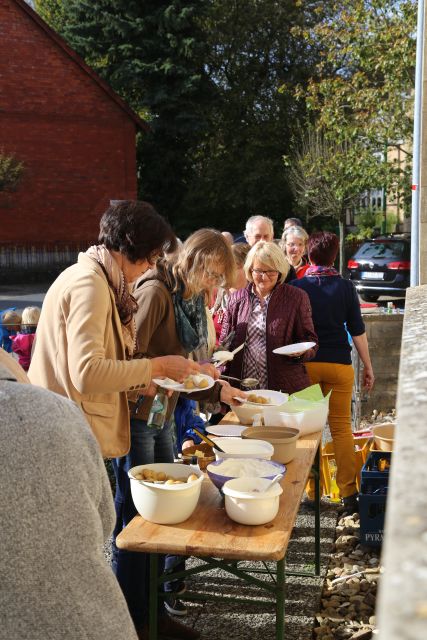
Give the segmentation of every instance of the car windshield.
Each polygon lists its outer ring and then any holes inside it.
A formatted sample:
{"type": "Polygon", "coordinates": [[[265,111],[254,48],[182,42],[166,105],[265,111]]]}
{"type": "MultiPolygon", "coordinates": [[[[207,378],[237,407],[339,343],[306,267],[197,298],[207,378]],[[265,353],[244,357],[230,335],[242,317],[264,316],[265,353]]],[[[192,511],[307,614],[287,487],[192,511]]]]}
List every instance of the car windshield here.
{"type": "Polygon", "coordinates": [[[406,251],[407,243],[395,241],[391,242],[383,241],[378,242],[367,243],[360,248],[356,255],[356,259],[381,259],[400,260],[406,257],[406,251]]]}

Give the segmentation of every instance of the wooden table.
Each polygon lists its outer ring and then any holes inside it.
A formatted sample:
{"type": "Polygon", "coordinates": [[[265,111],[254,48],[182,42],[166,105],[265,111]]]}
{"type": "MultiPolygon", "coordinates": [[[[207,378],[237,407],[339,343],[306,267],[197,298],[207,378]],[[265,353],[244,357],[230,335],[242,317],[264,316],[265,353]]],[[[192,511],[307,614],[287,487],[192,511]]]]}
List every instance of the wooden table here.
{"type": "MultiPolygon", "coordinates": [[[[284,635],[284,616],[285,556],[309,473],[314,462],[316,485],[315,536],[315,573],[306,575],[320,575],[320,497],[318,476],[319,464],[319,447],[321,443],[321,431],[298,440],[296,456],[287,466],[287,472],[282,482],[283,490],[277,517],[268,524],[255,526],[239,525],[228,518],[223,505],[223,498],[207,476],[203,482],[199,503],[193,515],[183,523],[176,525],[159,525],[146,521],[140,516],[136,516],[118,536],[116,542],[117,546],[123,550],[150,553],[150,605],[149,614],[150,640],[157,640],[157,604],[159,585],[166,581],[218,567],[266,590],[273,594],[276,611],[276,640],[282,640],[284,635]],[[204,561],[203,566],[157,578],[158,566],[158,554],[168,554],[197,557],[204,561]],[[238,568],[238,560],[255,561],[274,561],[277,565],[274,583],[255,578],[249,570],[244,571],[238,568]]],[[[231,412],[222,420],[224,424],[237,423],[231,412]]]]}

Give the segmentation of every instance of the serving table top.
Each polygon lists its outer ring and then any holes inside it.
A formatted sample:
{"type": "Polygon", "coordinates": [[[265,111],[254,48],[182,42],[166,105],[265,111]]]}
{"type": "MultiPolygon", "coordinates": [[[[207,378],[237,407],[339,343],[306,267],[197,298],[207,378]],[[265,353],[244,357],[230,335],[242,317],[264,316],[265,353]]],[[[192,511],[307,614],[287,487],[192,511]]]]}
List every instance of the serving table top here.
{"type": "MultiPolygon", "coordinates": [[[[282,482],[283,492],[280,498],[279,512],[275,519],[269,523],[255,526],[241,525],[230,520],[225,511],[223,497],[207,476],[203,481],[199,502],[192,516],[183,523],[174,525],[160,525],[146,521],[139,515],[134,518],[119,535],[116,540],[117,546],[122,549],[150,553],[167,553],[176,555],[201,557],[206,556],[240,560],[281,560],[285,555],[300,504],[305,485],[321,440],[320,431],[298,439],[296,455],[293,461],[286,465],[287,471],[282,482]]],[[[239,423],[231,412],[222,419],[222,424],[234,424],[239,423]]]]}

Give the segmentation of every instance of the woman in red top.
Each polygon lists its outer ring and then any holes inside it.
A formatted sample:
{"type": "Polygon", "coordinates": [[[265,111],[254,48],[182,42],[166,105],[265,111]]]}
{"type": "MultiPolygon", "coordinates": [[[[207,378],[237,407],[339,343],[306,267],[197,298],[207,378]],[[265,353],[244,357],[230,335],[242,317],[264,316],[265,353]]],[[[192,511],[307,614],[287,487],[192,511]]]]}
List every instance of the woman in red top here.
{"type": "Polygon", "coordinates": [[[284,252],[289,263],[294,269],[298,279],[302,278],[309,267],[309,264],[306,256],[307,250],[308,234],[302,227],[292,226],[294,227],[289,227],[283,231],[282,237],[280,242],[280,246],[284,252]]]}

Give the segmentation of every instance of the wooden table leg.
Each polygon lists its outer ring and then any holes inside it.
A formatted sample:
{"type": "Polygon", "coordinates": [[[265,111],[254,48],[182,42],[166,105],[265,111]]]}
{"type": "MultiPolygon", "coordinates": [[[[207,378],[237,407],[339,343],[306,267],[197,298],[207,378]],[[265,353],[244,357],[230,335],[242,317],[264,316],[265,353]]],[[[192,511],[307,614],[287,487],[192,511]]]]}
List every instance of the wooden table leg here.
{"type": "Polygon", "coordinates": [[[285,560],[283,559],[277,562],[277,573],[276,577],[277,581],[276,588],[276,640],[284,640],[285,601],[285,560]]]}
{"type": "Polygon", "coordinates": [[[314,464],[315,492],[315,530],[314,534],[315,538],[315,575],[320,576],[320,501],[321,497],[320,482],[320,443],[316,453],[314,464]]]}
{"type": "Polygon", "coordinates": [[[150,567],[149,590],[149,640],[157,640],[158,614],[158,555],[154,553],[150,553],[150,567]]]}

